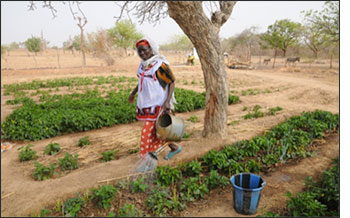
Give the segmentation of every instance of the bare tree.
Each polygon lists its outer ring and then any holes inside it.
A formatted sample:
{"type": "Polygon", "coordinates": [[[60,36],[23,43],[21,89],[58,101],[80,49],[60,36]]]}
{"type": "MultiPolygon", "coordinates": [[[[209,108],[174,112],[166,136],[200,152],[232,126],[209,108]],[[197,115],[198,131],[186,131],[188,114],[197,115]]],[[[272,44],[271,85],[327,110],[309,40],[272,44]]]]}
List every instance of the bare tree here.
{"type": "MultiPolygon", "coordinates": [[[[87,19],[84,13],[81,9],[80,6],[81,2],[77,1],[68,1],[69,8],[74,20],[78,20],[77,24],[80,29],[81,33],[81,41],[82,61],[82,67],[86,67],[86,59],[85,52],[86,52],[84,40],[84,28],[87,23],[87,19]],[[74,9],[74,6],[76,6],[76,9],[74,9]]],[[[50,10],[54,19],[57,15],[57,11],[53,5],[53,1],[43,1],[42,3],[42,7],[47,8],[50,10]]],[[[36,8],[36,3],[38,3],[34,1],[30,1],[29,4],[29,10],[35,10],[36,8]]],[[[66,4],[66,1],[62,1],[63,4],[66,4]]]]}
{"type": "Polygon", "coordinates": [[[119,17],[120,19],[124,10],[128,12],[134,11],[136,16],[140,19],[140,23],[146,20],[150,22],[156,22],[168,14],[176,22],[191,41],[197,51],[201,64],[204,76],[206,88],[206,108],[204,124],[204,129],[202,133],[204,137],[218,136],[224,139],[227,135],[227,116],[228,94],[228,88],[227,75],[225,69],[223,53],[221,48],[219,36],[219,31],[221,27],[229,18],[236,3],[235,1],[221,1],[215,5],[217,10],[212,12],[209,19],[203,9],[203,2],[199,1],[168,1],[162,2],[146,1],[144,2],[125,2],[122,6],[122,12],[119,17]]]}

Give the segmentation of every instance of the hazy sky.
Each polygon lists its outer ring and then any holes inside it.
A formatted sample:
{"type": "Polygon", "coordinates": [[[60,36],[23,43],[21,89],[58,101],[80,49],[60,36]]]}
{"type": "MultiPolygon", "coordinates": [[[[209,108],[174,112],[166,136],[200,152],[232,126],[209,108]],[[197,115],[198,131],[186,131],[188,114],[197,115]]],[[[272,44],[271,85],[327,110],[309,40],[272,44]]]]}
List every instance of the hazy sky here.
{"type": "MultiPolygon", "coordinates": [[[[57,46],[61,47],[63,42],[70,37],[81,33],[69,10],[68,4],[63,4],[60,2],[53,2],[58,12],[57,16],[54,20],[51,13],[47,8],[42,8],[41,0],[37,4],[37,9],[34,11],[28,11],[28,1],[1,1],[1,44],[8,44],[12,42],[22,42],[33,36],[40,37],[42,30],[45,39],[49,41],[49,46],[57,46]]],[[[234,8],[231,17],[220,30],[220,37],[226,38],[241,32],[245,29],[254,26],[259,26],[259,32],[266,32],[268,25],[272,24],[277,20],[288,18],[296,22],[302,22],[301,11],[310,9],[317,10],[321,10],[325,1],[239,1],[234,8]]],[[[118,13],[120,9],[114,2],[108,1],[88,2],[83,2],[81,6],[89,22],[85,25],[85,33],[95,32],[100,29],[105,29],[113,27],[116,19],[114,18],[118,13]]],[[[137,25],[138,30],[155,41],[159,44],[164,44],[175,34],[184,34],[178,26],[170,17],[168,17],[155,26],[146,22],[140,26],[135,18],[133,20],[137,25]]]]}

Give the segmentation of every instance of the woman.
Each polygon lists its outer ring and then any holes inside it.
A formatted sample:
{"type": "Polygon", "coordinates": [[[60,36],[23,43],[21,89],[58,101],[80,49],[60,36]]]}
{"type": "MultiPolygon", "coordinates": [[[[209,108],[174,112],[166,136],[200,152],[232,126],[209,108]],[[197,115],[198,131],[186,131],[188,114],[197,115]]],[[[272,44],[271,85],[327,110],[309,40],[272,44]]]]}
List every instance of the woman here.
{"type": "MultiPolygon", "coordinates": [[[[128,98],[129,103],[133,103],[135,95],[138,91],[137,108],[137,119],[145,121],[142,130],[141,135],[140,150],[141,158],[145,156],[148,152],[154,151],[166,142],[166,141],[159,139],[156,134],[156,120],[160,113],[167,111],[174,110],[174,103],[176,103],[174,96],[175,78],[169,67],[169,63],[164,56],[159,55],[156,45],[150,40],[145,38],[137,41],[136,46],[137,52],[141,60],[137,74],[139,81],[137,85],[128,98]]],[[[165,157],[166,160],[170,160],[174,155],[180,152],[182,148],[170,142],[169,146],[171,150],[165,157]]]]}

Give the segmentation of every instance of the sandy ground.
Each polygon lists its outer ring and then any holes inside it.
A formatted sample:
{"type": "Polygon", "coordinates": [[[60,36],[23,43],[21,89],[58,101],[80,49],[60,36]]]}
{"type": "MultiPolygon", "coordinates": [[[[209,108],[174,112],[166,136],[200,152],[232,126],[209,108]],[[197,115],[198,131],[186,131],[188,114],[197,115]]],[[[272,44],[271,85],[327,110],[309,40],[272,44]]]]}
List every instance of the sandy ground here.
{"type": "MultiPolygon", "coordinates": [[[[133,168],[138,158],[138,154],[129,154],[127,150],[138,147],[142,123],[138,122],[130,124],[114,126],[85,132],[69,134],[48,139],[32,142],[17,142],[14,148],[1,154],[1,196],[10,195],[1,201],[1,216],[28,216],[32,211],[40,209],[61,199],[73,196],[78,191],[83,191],[98,185],[101,180],[127,175],[133,168]],[[38,161],[45,164],[55,161],[64,156],[65,152],[79,154],[79,169],[46,181],[35,181],[31,176],[34,169],[33,162],[19,162],[17,148],[28,144],[34,144],[34,148],[40,156],[38,161]],[[47,157],[42,154],[45,148],[50,142],[56,142],[60,144],[62,152],[53,157],[47,157]],[[100,152],[117,148],[120,152],[117,160],[101,163],[100,152]],[[76,146],[77,142],[83,136],[89,136],[92,144],[83,149],[76,146]]],[[[267,130],[294,115],[299,115],[304,111],[311,111],[318,109],[339,113],[339,68],[329,69],[327,64],[320,64],[309,67],[309,64],[301,63],[294,67],[284,67],[282,58],[274,70],[269,66],[265,66],[252,70],[226,70],[230,85],[230,91],[238,91],[242,103],[228,106],[228,122],[239,121],[234,125],[228,125],[228,137],[224,140],[214,139],[210,140],[200,137],[203,126],[204,110],[178,114],[186,120],[193,115],[198,116],[200,122],[194,123],[186,121],[187,127],[186,132],[191,133],[190,139],[179,143],[183,148],[181,155],[177,155],[170,161],[162,160],[167,151],[160,155],[159,165],[175,165],[180,162],[190,160],[202,156],[211,149],[218,149],[229,143],[244,139],[249,139],[267,130]],[[284,109],[274,116],[267,116],[256,119],[244,120],[243,116],[248,112],[242,110],[244,106],[251,108],[257,104],[262,107],[262,111],[267,112],[268,108],[280,106],[284,109]],[[241,96],[241,91],[249,89],[270,90],[262,94],[241,96]]],[[[331,159],[339,154],[339,142],[337,136],[327,138],[327,143],[320,143],[320,149],[317,156],[280,168],[270,175],[263,175],[269,185],[263,191],[258,214],[264,210],[273,209],[284,206],[287,198],[282,194],[289,190],[293,193],[301,191],[303,178],[308,175],[317,175],[327,166],[331,159]]],[[[2,59],[1,85],[38,79],[42,80],[57,78],[95,76],[106,76],[110,75],[135,77],[138,64],[138,57],[117,58],[115,66],[103,66],[103,61],[94,59],[90,57],[87,61],[88,68],[79,68],[79,57],[67,58],[67,61],[76,61],[61,69],[49,68],[38,61],[39,69],[30,69],[30,64],[25,65],[21,59],[26,57],[12,55],[18,58],[18,69],[13,65],[9,65],[10,70],[5,70],[2,59]]],[[[229,188],[225,193],[213,193],[210,198],[193,205],[183,212],[182,216],[240,216],[232,209],[232,192],[229,188]]],[[[186,66],[182,64],[182,58],[169,54],[169,60],[173,63],[172,68],[177,78],[176,87],[191,89],[197,91],[204,91],[202,71],[198,63],[194,66],[186,66]]],[[[1,88],[1,121],[16,107],[5,105],[5,101],[12,98],[4,95],[1,88]]],[[[16,62],[8,57],[7,64],[16,62]]]]}

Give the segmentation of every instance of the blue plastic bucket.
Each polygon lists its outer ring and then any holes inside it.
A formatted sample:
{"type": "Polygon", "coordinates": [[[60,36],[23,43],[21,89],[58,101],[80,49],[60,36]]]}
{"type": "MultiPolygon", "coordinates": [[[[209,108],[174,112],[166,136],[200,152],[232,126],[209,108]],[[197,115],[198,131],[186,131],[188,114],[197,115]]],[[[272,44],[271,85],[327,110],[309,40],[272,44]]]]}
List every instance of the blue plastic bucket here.
{"type": "Polygon", "coordinates": [[[267,183],[259,176],[255,174],[247,173],[241,173],[236,175],[232,176],[230,180],[233,186],[233,206],[237,213],[248,215],[256,214],[259,203],[261,195],[262,190],[267,183]]]}

